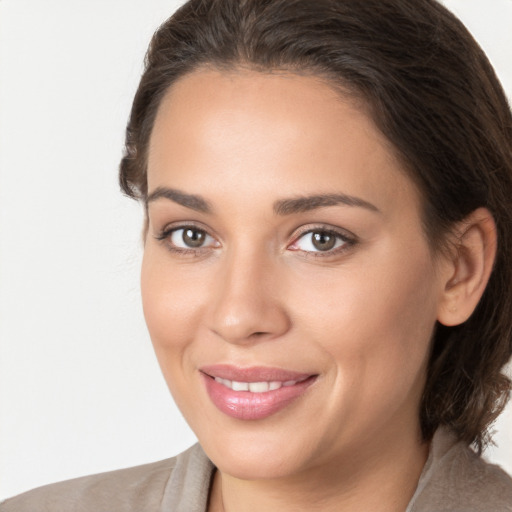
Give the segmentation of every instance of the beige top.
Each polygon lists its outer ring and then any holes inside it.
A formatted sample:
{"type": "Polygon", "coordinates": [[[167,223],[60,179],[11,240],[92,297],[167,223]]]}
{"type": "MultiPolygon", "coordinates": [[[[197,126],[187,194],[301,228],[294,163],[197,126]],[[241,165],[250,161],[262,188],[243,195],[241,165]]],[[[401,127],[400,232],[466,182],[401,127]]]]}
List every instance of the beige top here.
{"type": "MultiPolygon", "coordinates": [[[[0,512],[206,512],[207,500],[214,467],[198,444],[176,457],[158,462],[121,470],[84,477],[42,487],[7,500],[0,505],[0,512]]],[[[512,479],[501,469],[484,461],[462,443],[457,443],[454,436],[441,428],[434,436],[428,459],[421,476],[415,493],[405,512],[512,512],[512,479]]]]}

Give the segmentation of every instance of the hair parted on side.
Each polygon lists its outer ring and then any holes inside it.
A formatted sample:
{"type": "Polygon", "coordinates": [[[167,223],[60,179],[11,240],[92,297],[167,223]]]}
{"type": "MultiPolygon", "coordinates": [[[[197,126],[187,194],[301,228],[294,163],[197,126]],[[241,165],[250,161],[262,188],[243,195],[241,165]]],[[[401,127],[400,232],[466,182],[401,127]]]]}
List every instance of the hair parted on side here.
{"type": "Polygon", "coordinates": [[[459,438],[481,450],[488,438],[488,429],[503,408],[510,394],[510,380],[500,372],[512,355],[512,117],[506,97],[488,59],[462,23],[436,0],[229,0],[189,0],[155,32],[146,56],[145,67],[134,101],[126,133],[125,153],[120,165],[120,187],[129,196],[145,201],[147,194],[146,166],[148,145],[156,114],[164,94],[175,81],[203,65],[232,71],[242,67],[264,72],[281,71],[319,76],[343,93],[361,99],[376,125],[388,139],[422,194],[424,227],[434,249],[441,249],[449,229],[479,207],[488,207],[497,224],[498,249],[494,269],[485,292],[475,312],[464,324],[454,327],[436,326],[420,414],[423,436],[428,440],[439,425],[449,426],[459,438]]]}

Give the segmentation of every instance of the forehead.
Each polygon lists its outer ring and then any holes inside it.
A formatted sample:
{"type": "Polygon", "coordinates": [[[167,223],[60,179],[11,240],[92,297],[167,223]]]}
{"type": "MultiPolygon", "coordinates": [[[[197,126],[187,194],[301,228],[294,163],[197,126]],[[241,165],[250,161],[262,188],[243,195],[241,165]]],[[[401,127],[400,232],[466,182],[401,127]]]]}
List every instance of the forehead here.
{"type": "Polygon", "coordinates": [[[272,74],[246,70],[227,72],[204,68],[185,76],[172,86],[162,101],[155,121],[148,154],[148,183],[150,191],[159,186],[169,186],[201,193],[228,192],[225,184],[236,185],[237,195],[252,198],[256,193],[273,196],[280,190],[287,195],[298,195],[335,189],[351,195],[365,195],[367,200],[379,202],[382,197],[412,194],[417,203],[417,193],[386,139],[355,100],[342,95],[323,80],[316,77],[279,73],[272,74]]]}

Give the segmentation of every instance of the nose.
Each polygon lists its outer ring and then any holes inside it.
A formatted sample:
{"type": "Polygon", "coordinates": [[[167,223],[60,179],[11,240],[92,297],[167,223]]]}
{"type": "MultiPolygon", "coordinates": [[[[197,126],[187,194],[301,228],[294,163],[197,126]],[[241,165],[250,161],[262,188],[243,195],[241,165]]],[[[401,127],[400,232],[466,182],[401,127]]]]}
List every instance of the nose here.
{"type": "Polygon", "coordinates": [[[231,344],[249,344],[258,341],[274,339],[286,333],[290,327],[290,318],[281,299],[283,295],[283,278],[276,264],[266,261],[254,254],[243,256],[233,254],[231,258],[226,258],[216,275],[211,306],[210,329],[218,336],[231,344]]]}

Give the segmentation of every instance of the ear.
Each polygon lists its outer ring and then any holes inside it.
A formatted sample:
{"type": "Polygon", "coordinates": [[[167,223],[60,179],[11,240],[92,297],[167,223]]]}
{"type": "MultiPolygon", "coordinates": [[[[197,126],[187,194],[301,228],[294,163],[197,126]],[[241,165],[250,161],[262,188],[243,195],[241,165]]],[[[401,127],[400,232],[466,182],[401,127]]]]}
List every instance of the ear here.
{"type": "Polygon", "coordinates": [[[493,266],[496,254],[497,241],[496,226],[491,214],[486,208],[479,208],[473,212],[463,221],[457,225],[453,233],[453,241],[454,249],[450,257],[446,259],[446,267],[443,267],[443,286],[441,299],[438,305],[438,321],[445,326],[453,326],[461,324],[470,317],[477,305],[487,285],[493,266]]]}

